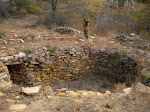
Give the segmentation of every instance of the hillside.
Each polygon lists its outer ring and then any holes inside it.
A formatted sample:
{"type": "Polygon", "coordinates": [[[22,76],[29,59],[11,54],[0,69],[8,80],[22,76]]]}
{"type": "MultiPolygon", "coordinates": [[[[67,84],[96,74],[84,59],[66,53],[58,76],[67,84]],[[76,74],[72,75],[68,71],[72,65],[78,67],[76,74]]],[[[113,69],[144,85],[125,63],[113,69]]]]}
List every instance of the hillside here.
{"type": "MultiPolygon", "coordinates": [[[[85,76],[77,80],[71,82],[59,81],[56,83],[49,83],[35,86],[39,89],[31,88],[32,93],[25,93],[27,92],[20,87],[24,85],[17,86],[8,82],[3,82],[1,79],[0,88],[0,97],[1,97],[0,101],[1,105],[0,110],[3,112],[12,112],[16,111],[29,112],[54,112],[58,111],[65,112],[115,112],[138,112],[148,112],[150,108],[149,104],[150,100],[149,88],[144,85],[136,85],[138,82],[134,82],[130,88],[126,86],[126,82],[119,84],[112,82],[108,79],[105,80],[106,77],[104,72],[104,77],[100,75],[95,75],[93,74],[85,76]],[[143,88],[148,88],[146,90],[143,88]]],[[[148,80],[149,75],[150,71],[149,67],[150,63],[149,45],[150,45],[148,41],[146,42],[141,39],[135,34],[119,34],[119,35],[111,33],[104,36],[99,36],[90,32],[90,39],[85,39],[82,31],[75,30],[77,33],[61,34],[52,30],[49,30],[42,26],[36,26],[35,23],[37,21],[33,21],[35,17],[29,17],[31,18],[19,19],[12,19],[3,21],[0,25],[1,30],[5,31],[6,36],[0,39],[0,59],[10,70],[11,63],[10,61],[6,62],[3,59],[4,57],[13,56],[21,52],[25,53],[28,56],[35,53],[41,49],[48,49],[47,45],[51,45],[52,47],[57,46],[57,50],[52,54],[57,56],[57,52],[59,53],[65,49],[71,49],[90,48],[92,52],[96,52],[98,50],[109,53],[117,52],[121,59],[125,55],[132,57],[137,60],[139,64],[142,69],[142,73],[148,78],[143,80],[148,80]]],[[[111,60],[110,56],[107,61],[111,60]]],[[[144,83],[149,85],[149,82],[144,83]]]]}
{"type": "Polygon", "coordinates": [[[0,0],[0,112],[149,112],[150,110],[150,0],[66,0],[0,0]],[[87,32],[89,36],[85,38],[87,32]]]}

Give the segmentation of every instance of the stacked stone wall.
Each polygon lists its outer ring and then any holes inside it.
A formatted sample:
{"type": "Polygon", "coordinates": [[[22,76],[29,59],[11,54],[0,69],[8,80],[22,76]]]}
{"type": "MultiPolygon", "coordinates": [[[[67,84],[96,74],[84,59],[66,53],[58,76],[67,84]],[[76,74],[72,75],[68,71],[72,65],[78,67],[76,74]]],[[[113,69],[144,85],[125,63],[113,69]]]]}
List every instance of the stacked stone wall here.
{"type": "Polygon", "coordinates": [[[35,54],[31,54],[23,55],[21,60],[19,57],[18,62],[4,62],[4,64],[8,66],[8,68],[10,71],[11,78],[14,82],[18,84],[23,83],[27,85],[35,85],[43,83],[48,83],[60,81],[64,80],[67,81],[71,81],[76,80],[84,76],[89,75],[95,75],[93,74],[101,75],[112,78],[113,79],[117,81],[129,81],[133,80],[134,81],[136,77],[140,74],[138,68],[138,66],[136,60],[128,56],[119,56],[118,53],[111,53],[103,51],[93,51],[89,48],[83,48],[78,50],[74,49],[68,49],[62,50],[56,53],[52,53],[41,51],[42,53],[35,54]],[[13,63],[18,63],[16,64],[13,63]]]}

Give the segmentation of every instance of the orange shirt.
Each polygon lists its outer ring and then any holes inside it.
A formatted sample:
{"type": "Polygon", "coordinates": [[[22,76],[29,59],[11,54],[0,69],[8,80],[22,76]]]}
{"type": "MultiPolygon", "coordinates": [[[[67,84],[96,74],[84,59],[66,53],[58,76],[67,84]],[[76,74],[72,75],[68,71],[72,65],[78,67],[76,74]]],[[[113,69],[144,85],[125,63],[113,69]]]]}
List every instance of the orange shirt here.
{"type": "Polygon", "coordinates": [[[86,24],[85,21],[83,25],[84,29],[85,30],[89,30],[89,24],[88,22],[86,26],[86,24]]]}

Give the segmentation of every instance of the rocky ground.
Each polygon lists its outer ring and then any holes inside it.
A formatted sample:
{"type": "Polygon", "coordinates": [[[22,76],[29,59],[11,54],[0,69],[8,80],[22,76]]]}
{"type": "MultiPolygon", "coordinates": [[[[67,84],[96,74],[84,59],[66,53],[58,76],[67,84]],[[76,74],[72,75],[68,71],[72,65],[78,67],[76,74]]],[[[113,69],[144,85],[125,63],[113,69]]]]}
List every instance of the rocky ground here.
{"type": "MultiPolygon", "coordinates": [[[[58,111],[63,112],[122,112],[149,112],[150,108],[150,92],[149,88],[145,86],[140,84],[134,85],[130,88],[124,89],[123,85],[112,89],[109,88],[107,89],[114,90],[110,92],[105,89],[104,88],[103,93],[96,92],[100,89],[93,86],[94,85],[99,83],[92,84],[89,79],[80,80],[76,82],[52,84],[49,86],[44,85],[33,88],[24,88],[15,85],[10,82],[0,82],[0,112],[13,112],[17,111],[30,112],[54,112],[58,111]],[[89,88],[88,84],[93,85],[89,88]]],[[[0,22],[0,30],[4,31],[5,35],[0,40],[0,58],[13,55],[22,52],[34,52],[38,48],[43,48],[47,46],[45,45],[57,46],[59,50],[67,48],[76,48],[84,46],[90,47],[91,49],[95,49],[99,48],[103,51],[108,50],[114,50],[118,51],[122,55],[127,54],[136,57],[140,61],[143,68],[142,73],[147,79],[145,84],[149,85],[150,73],[150,43],[147,41],[141,40],[139,36],[135,34],[118,34],[120,35],[113,34],[109,34],[106,36],[98,36],[90,32],[90,37],[87,41],[84,37],[82,32],[71,28],[62,28],[58,28],[54,30],[49,30],[42,26],[36,26],[35,24],[36,20],[28,18],[21,20],[12,19],[0,22]]],[[[91,77],[94,81],[97,77],[91,77]]]]}
{"type": "Polygon", "coordinates": [[[149,112],[150,107],[149,102],[150,104],[150,88],[147,87],[139,83],[131,88],[120,89],[119,91],[115,93],[111,93],[110,91],[106,91],[104,94],[97,92],[82,90],[72,91],[66,88],[63,88],[54,90],[49,86],[48,86],[26,87],[26,88],[15,85],[14,85],[10,82],[4,82],[0,83],[0,91],[1,89],[0,95],[1,99],[0,100],[1,107],[0,108],[0,112],[14,112],[18,111],[25,112],[58,112],[56,111],[65,112],[149,112]]]}

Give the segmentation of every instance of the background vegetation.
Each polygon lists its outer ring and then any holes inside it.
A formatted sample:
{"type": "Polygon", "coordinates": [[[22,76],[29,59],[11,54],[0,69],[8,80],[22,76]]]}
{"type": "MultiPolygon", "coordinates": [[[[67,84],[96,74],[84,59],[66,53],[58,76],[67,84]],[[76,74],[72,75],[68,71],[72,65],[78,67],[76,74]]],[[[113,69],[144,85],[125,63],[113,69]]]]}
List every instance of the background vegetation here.
{"type": "Polygon", "coordinates": [[[150,31],[150,0],[134,0],[136,1],[130,0],[8,0],[4,2],[0,0],[0,17],[4,19],[8,19],[15,16],[24,15],[29,15],[33,14],[38,16],[37,24],[35,25],[40,25],[40,24],[45,26],[48,28],[52,29],[56,26],[68,26],[79,29],[80,31],[82,28],[82,23],[84,18],[86,18],[90,23],[90,31],[93,33],[101,34],[102,35],[106,34],[110,32],[116,33],[120,33],[124,32],[125,33],[129,33],[133,32],[141,35],[147,39],[149,39],[150,31]]]}

